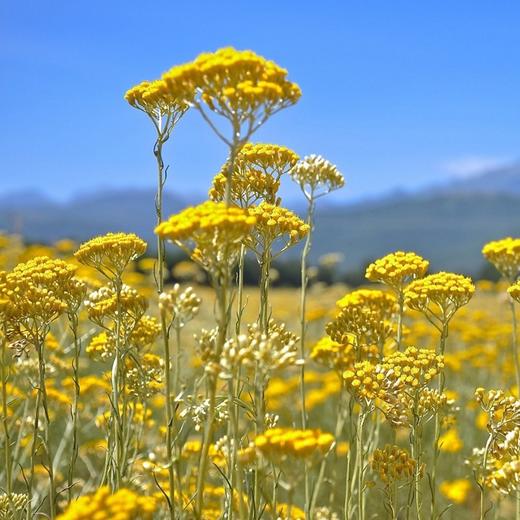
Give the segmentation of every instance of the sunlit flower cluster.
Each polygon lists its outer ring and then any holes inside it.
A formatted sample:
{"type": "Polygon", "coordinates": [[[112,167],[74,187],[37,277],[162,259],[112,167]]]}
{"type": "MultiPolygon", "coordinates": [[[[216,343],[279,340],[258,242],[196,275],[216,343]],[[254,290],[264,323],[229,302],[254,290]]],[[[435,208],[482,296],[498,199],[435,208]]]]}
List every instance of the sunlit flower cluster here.
{"type": "Polygon", "coordinates": [[[414,474],[416,466],[416,462],[406,450],[394,445],[387,445],[382,449],[376,449],[372,455],[371,460],[371,467],[386,486],[394,482],[410,479],[414,474]]]}
{"type": "Polygon", "coordinates": [[[308,196],[318,197],[325,194],[340,188],[344,186],[345,181],[343,176],[339,171],[336,166],[321,156],[313,154],[305,157],[295,165],[290,174],[294,181],[300,185],[303,192],[308,196]]]}
{"type": "Polygon", "coordinates": [[[482,252],[486,259],[491,262],[502,275],[510,281],[515,280],[519,273],[520,267],[520,239],[518,238],[507,237],[499,240],[489,242],[483,247],[482,252]]]}

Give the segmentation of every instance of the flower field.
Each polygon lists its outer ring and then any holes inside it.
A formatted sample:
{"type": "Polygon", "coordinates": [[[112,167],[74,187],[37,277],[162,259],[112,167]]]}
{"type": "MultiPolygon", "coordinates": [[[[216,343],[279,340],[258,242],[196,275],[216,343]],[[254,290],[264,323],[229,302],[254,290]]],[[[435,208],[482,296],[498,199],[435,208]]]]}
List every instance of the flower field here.
{"type": "Polygon", "coordinates": [[[394,251],[367,266],[366,284],[359,288],[313,283],[310,261],[316,207],[330,192],[344,188],[345,180],[337,167],[319,155],[300,155],[283,145],[254,142],[254,133],[280,111],[296,105],[302,93],[284,68],[252,52],[225,48],[172,68],[157,80],[141,83],[127,91],[125,101],[145,115],[151,131],[157,180],[155,245],[131,233],[110,233],[79,244],[67,238],[51,245],[25,244],[19,236],[0,234],[0,332],[1,350],[0,519],[58,518],[62,520],[231,519],[520,519],[520,368],[516,314],[520,293],[520,239],[505,238],[483,245],[483,255],[501,274],[500,282],[474,281],[462,274],[430,271],[428,260],[413,252],[394,251]],[[208,179],[208,200],[173,215],[163,215],[163,188],[176,189],[162,155],[170,137],[182,130],[182,116],[189,110],[199,113],[209,130],[229,148],[220,171],[208,179]],[[272,264],[299,243],[301,288],[271,287],[276,274],[272,264]],[[285,208],[278,193],[282,183],[296,183],[307,208],[301,216],[285,208]],[[255,259],[261,272],[258,287],[244,284],[245,259],[255,259]],[[167,251],[181,249],[190,260],[168,265],[167,251]]]}

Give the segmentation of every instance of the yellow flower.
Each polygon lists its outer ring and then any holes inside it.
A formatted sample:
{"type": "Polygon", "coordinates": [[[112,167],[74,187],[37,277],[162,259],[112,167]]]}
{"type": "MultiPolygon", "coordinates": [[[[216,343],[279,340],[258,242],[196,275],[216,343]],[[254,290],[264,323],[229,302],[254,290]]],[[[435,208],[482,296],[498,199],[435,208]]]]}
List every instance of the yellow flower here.
{"type": "Polygon", "coordinates": [[[146,243],[135,234],[115,233],[109,233],[105,235],[96,237],[82,244],[79,249],[75,252],[75,256],[79,262],[94,268],[111,280],[121,276],[130,262],[136,259],[144,253],[146,249],[146,243]]]}
{"type": "Polygon", "coordinates": [[[158,501],[155,497],[149,496],[142,496],[128,489],[123,488],[112,494],[107,487],[101,487],[94,494],[82,496],[71,504],[64,513],[58,516],[58,520],[137,520],[152,520],[155,512],[158,506],[158,501]]]}
{"type": "Polygon", "coordinates": [[[406,284],[416,279],[423,277],[429,267],[429,262],[413,252],[406,252],[398,251],[380,258],[368,266],[366,272],[366,278],[372,281],[383,283],[399,291],[403,289],[406,284]]]}
{"type": "Polygon", "coordinates": [[[440,450],[445,452],[452,453],[456,453],[460,451],[463,447],[463,442],[455,428],[452,428],[439,437],[438,446],[440,450]]]}
{"type": "Polygon", "coordinates": [[[191,103],[203,102],[211,110],[231,119],[237,120],[240,124],[248,118],[262,122],[270,115],[297,102],[301,94],[299,87],[287,79],[287,71],[276,64],[248,50],[242,51],[230,47],[220,49],[213,53],[200,54],[193,62],[174,67],[162,76],[169,90],[178,98],[191,103]]]}
{"type": "Polygon", "coordinates": [[[491,262],[504,277],[510,280],[514,280],[517,276],[520,269],[520,239],[518,238],[507,237],[499,240],[489,242],[483,247],[482,252],[486,259],[491,262]]]}
{"type": "Polygon", "coordinates": [[[373,470],[386,485],[402,480],[408,480],[413,476],[416,466],[416,461],[411,457],[407,451],[394,445],[387,445],[382,449],[376,449],[372,455],[371,460],[371,466],[373,470]]]}
{"type": "Polygon", "coordinates": [[[463,504],[467,499],[469,493],[471,489],[471,484],[469,480],[465,479],[458,479],[451,481],[445,481],[440,484],[439,488],[441,493],[449,500],[457,504],[463,504]]]}
{"type": "MultiPolygon", "coordinates": [[[[296,153],[285,147],[272,144],[254,143],[246,143],[235,158],[231,175],[231,200],[241,207],[249,207],[261,200],[275,204],[277,200],[276,195],[280,185],[280,178],[292,169],[298,160],[296,153]]],[[[213,180],[213,184],[208,196],[215,201],[221,201],[225,199],[226,187],[229,174],[230,164],[228,160],[213,180]]]]}

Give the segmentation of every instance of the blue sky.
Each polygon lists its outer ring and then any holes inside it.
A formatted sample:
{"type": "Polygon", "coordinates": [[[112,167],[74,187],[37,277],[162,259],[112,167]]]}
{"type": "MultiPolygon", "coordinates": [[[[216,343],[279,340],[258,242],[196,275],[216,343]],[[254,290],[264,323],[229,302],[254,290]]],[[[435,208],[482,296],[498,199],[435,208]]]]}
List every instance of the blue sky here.
{"type": "MultiPolygon", "coordinates": [[[[299,104],[273,117],[255,136],[255,140],[289,145],[302,155],[319,152],[338,165],[348,181],[339,198],[345,200],[374,195],[399,187],[414,188],[455,175],[464,175],[520,158],[520,3],[514,0],[498,2],[484,0],[428,1],[349,0],[233,2],[229,1],[59,1],[2,0],[0,7],[1,116],[0,121],[0,192],[36,188],[58,198],[108,187],[154,186],[153,129],[145,116],[128,106],[122,97],[126,89],[143,79],[153,79],[173,65],[194,58],[198,53],[229,45],[250,48],[289,69],[291,79],[299,83],[304,94],[299,104]]],[[[166,160],[172,164],[168,189],[185,193],[203,193],[225,157],[227,151],[195,113],[185,116],[167,147],[166,160]]]]}

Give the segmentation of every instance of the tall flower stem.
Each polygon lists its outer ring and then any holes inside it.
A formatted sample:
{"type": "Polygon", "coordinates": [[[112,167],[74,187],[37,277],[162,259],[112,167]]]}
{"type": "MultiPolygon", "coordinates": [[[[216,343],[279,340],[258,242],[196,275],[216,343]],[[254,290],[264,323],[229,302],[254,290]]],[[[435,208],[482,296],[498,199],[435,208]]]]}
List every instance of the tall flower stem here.
{"type": "MultiPolygon", "coordinates": [[[[174,439],[174,424],[175,420],[172,402],[172,366],[169,329],[165,314],[160,312],[161,335],[163,344],[166,408],[166,452],[169,488],[168,493],[168,507],[170,519],[175,520],[175,478],[173,437],[174,439]]],[[[153,151],[157,165],[157,187],[155,204],[156,216],[156,225],[162,224],[163,216],[163,192],[166,179],[166,172],[162,155],[163,146],[169,136],[168,119],[165,132],[162,126],[162,113],[157,120],[157,137],[153,151]]],[[[156,281],[157,292],[160,296],[164,288],[165,241],[157,234],[157,258],[156,281]]],[[[177,371],[180,364],[176,362],[174,378],[177,382],[179,378],[177,371]]]]}
{"type": "Polygon", "coordinates": [[[5,331],[0,331],[1,353],[0,371],[1,383],[2,413],[2,421],[4,433],[4,454],[5,476],[5,489],[8,496],[11,497],[12,491],[12,470],[11,441],[9,428],[8,411],[7,385],[8,377],[8,364],[6,348],[7,344],[7,340],[5,335],[5,331]]]}
{"type": "Polygon", "coordinates": [[[398,309],[397,322],[397,336],[396,340],[397,344],[397,350],[401,352],[402,344],[403,329],[404,307],[404,291],[400,288],[397,292],[398,309]]]}
{"type": "Polygon", "coordinates": [[[513,361],[514,359],[515,372],[517,391],[517,395],[520,395],[520,362],[518,352],[517,329],[517,324],[515,304],[513,299],[509,296],[509,305],[511,314],[512,332],[512,344],[511,342],[513,361]]]}
{"type": "Polygon", "coordinates": [[[81,350],[81,345],[78,334],[78,318],[76,313],[69,314],[70,329],[73,337],[74,353],[72,364],[72,378],[74,386],[74,394],[71,412],[72,424],[72,434],[71,457],[68,473],[67,489],[68,495],[68,502],[72,502],[75,468],[79,452],[78,429],[78,421],[79,417],[78,410],[81,389],[79,379],[79,361],[81,350]]]}
{"type": "MultiPolygon", "coordinates": [[[[301,273],[300,308],[300,359],[305,360],[305,351],[306,331],[307,327],[306,320],[307,289],[308,285],[307,263],[312,243],[312,235],[314,218],[315,202],[313,191],[307,195],[308,204],[307,217],[307,223],[310,229],[306,237],[301,257],[301,273]]],[[[300,382],[301,424],[302,430],[307,428],[306,394],[305,385],[305,365],[303,362],[300,367],[300,382]]],[[[309,477],[307,465],[305,466],[304,475],[305,503],[309,504],[309,477]]],[[[310,518],[310,514],[308,510],[306,513],[306,520],[310,518]]]]}
{"type": "MultiPolygon", "coordinates": [[[[435,415],[435,422],[433,443],[433,456],[431,478],[431,493],[432,497],[431,508],[431,520],[434,520],[436,516],[436,501],[437,491],[436,487],[437,465],[440,452],[439,441],[441,433],[441,419],[439,411],[435,415]]],[[[443,356],[445,352],[446,342],[448,334],[448,320],[444,317],[441,323],[442,323],[440,331],[439,354],[443,356]]],[[[445,374],[441,371],[439,378],[438,391],[441,396],[444,391],[445,385],[445,374]]]]}
{"type": "Polygon", "coordinates": [[[493,441],[493,436],[489,435],[485,446],[482,466],[483,470],[482,481],[478,483],[480,490],[480,520],[484,520],[486,514],[485,507],[485,493],[486,489],[485,478],[485,474],[487,470],[487,465],[489,450],[493,441]]]}
{"type": "Polygon", "coordinates": [[[53,465],[53,458],[50,443],[50,421],[46,383],[46,367],[44,355],[44,340],[37,342],[36,348],[38,356],[38,363],[39,383],[38,392],[41,396],[41,404],[44,414],[44,447],[46,452],[48,464],[47,470],[49,478],[49,516],[51,520],[55,519],[56,513],[56,489],[53,465]]]}

